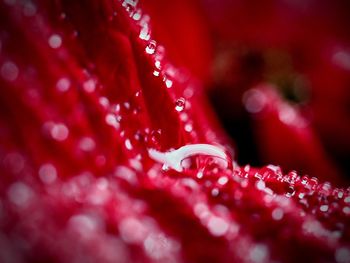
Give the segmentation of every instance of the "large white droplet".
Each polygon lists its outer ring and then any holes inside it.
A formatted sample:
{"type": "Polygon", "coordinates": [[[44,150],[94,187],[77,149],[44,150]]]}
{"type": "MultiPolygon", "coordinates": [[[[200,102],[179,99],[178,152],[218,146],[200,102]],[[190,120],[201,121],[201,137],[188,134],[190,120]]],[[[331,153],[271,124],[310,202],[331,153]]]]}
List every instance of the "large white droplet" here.
{"type": "Polygon", "coordinates": [[[52,34],[54,35],[51,35],[48,41],[49,44],[51,48],[56,49],[60,47],[62,43],[62,41],[61,37],[57,34],[52,34]]]}

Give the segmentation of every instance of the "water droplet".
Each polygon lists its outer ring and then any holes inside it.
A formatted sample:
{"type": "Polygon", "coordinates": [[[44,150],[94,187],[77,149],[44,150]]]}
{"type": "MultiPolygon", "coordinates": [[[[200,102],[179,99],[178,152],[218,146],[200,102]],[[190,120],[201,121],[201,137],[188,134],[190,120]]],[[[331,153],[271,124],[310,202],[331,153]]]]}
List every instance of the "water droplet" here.
{"type": "Polygon", "coordinates": [[[133,147],[130,140],[128,139],[126,139],[125,142],[125,146],[128,150],[132,150],[133,148],[133,147]]]}
{"type": "Polygon", "coordinates": [[[248,112],[253,113],[257,113],[261,111],[265,107],[267,100],[265,96],[260,90],[256,89],[253,89],[246,91],[243,96],[243,102],[245,107],[248,112]]]}
{"type": "Polygon", "coordinates": [[[154,76],[158,77],[160,74],[160,72],[156,70],[154,70],[153,73],[154,76]]]}
{"type": "Polygon", "coordinates": [[[99,100],[100,105],[101,105],[105,108],[107,108],[109,106],[109,102],[108,98],[104,97],[100,97],[99,100]]]}
{"type": "Polygon", "coordinates": [[[266,186],[264,181],[263,180],[259,180],[256,184],[256,188],[260,190],[264,190],[266,186]]]}
{"type": "Polygon", "coordinates": [[[188,99],[192,97],[194,94],[194,89],[189,87],[185,89],[183,93],[184,97],[188,99]]]}
{"type": "Polygon", "coordinates": [[[342,210],[345,215],[350,215],[350,207],[346,206],[345,206],[342,210]]]}
{"type": "Polygon", "coordinates": [[[1,75],[5,80],[10,81],[14,81],[17,79],[19,72],[18,67],[13,62],[9,61],[8,61],[4,63],[1,68],[1,75]]]}
{"type": "Polygon", "coordinates": [[[92,151],[95,147],[95,142],[92,138],[88,137],[84,137],[80,140],[79,145],[80,149],[82,149],[84,151],[89,152],[87,151],[92,151]]]}
{"type": "Polygon", "coordinates": [[[180,97],[182,98],[177,99],[175,103],[175,107],[176,111],[180,112],[184,109],[185,105],[186,102],[184,98],[180,97]]]}
{"type": "Polygon", "coordinates": [[[213,197],[217,197],[218,196],[220,192],[218,188],[214,188],[211,190],[211,194],[213,197]]]}
{"type": "Polygon", "coordinates": [[[78,215],[74,215],[69,219],[68,224],[68,228],[73,232],[84,238],[88,238],[95,234],[96,232],[102,228],[102,224],[101,219],[93,217],[93,216],[86,214],[76,214],[78,215]]]}
{"type": "Polygon", "coordinates": [[[150,54],[154,54],[156,49],[156,41],[152,40],[148,43],[148,44],[145,49],[146,53],[150,54]]]}
{"type": "Polygon", "coordinates": [[[142,12],[141,9],[137,9],[132,17],[135,21],[139,21],[140,20],[142,16],[142,12]]]}
{"type": "Polygon", "coordinates": [[[321,205],[320,207],[320,211],[323,212],[327,212],[329,208],[329,206],[327,205],[321,205]]]}
{"type": "Polygon", "coordinates": [[[197,173],[196,177],[199,179],[203,178],[204,174],[202,170],[201,170],[197,173]]]}
{"type": "Polygon", "coordinates": [[[48,42],[51,48],[56,49],[60,47],[62,43],[62,41],[61,37],[57,34],[53,34],[53,36],[52,34],[48,40],[48,42]]]}
{"type": "Polygon", "coordinates": [[[291,197],[294,196],[295,192],[295,190],[293,186],[289,186],[287,190],[286,195],[287,197],[291,197]]]}
{"type": "Polygon", "coordinates": [[[171,88],[173,84],[173,81],[169,79],[166,79],[165,82],[167,88],[171,88]]]}
{"type": "Polygon", "coordinates": [[[192,132],[193,128],[192,124],[191,123],[187,123],[184,128],[186,132],[192,132]]]}
{"type": "Polygon", "coordinates": [[[147,233],[147,229],[144,223],[140,222],[141,221],[136,218],[132,217],[129,217],[125,218],[120,222],[118,226],[121,238],[127,243],[135,244],[140,243],[146,238],[147,233]]]}
{"type": "Polygon", "coordinates": [[[86,92],[91,93],[95,91],[96,87],[96,82],[93,80],[92,79],[85,81],[83,84],[83,88],[86,92]]]}
{"type": "Polygon", "coordinates": [[[106,123],[111,126],[115,128],[115,129],[119,129],[120,125],[116,118],[116,116],[112,114],[107,114],[105,118],[106,123]]]}
{"type": "Polygon", "coordinates": [[[54,182],[56,180],[57,176],[57,171],[55,167],[51,164],[47,163],[47,164],[42,165],[39,170],[39,176],[42,181],[46,184],[50,184],[54,182]]]}
{"type": "Polygon", "coordinates": [[[347,196],[344,200],[345,203],[350,203],[350,196],[347,196]]]}
{"type": "Polygon", "coordinates": [[[31,188],[25,184],[21,182],[16,182],[9,187],[8,192],[8,197],[11,202],[18,206],[23,207],[27,206],[29,203],[34,194],[31,188]]]}
{"type": "Polygon", "coordinates": [[[218,179],[218,183],[221,185],[225,185],[228,181],[228,177],[224,176],[223,176],[218,179]]]}
{"type": "Polygon", "coordinates": [[[51,128],[50,133],[53,139],[57,140],[58,141],[62,141],[66,140],[69,134],[69,130],[68,130],[67,126],[62,123],[55,123],[57,124],[53,124],[53,126],[51,128]]]}
{"type": "Polygon", "coordinates": [[[272,218],[277,221],[281,220],[283,218],[284,214],[283,210],[280,208],[275,208],[272,212],[272,218]]]}
{"type": "Polygon", "coordinates": [[[148,41],[150,38],[150,30],[148,24],[144,24],[141,29],[140,31],[139,38],[143,40],[148,41]]]}
{"type": "Polygon", "coordinates": [[[67,92],[70,87],[70,83],[69,79],[65,78],[62,78],[57,81],[56,86],[57,90],[61,92],[67,92]]]}
{"type": "Polygon", "coordinates": [[[251,248],[249,253],[249,257],[252,262],[257,263],[267,262],[267,260],[269,252],[267,246],[261,244],[257,244],[259,245],[256,245],[251,248]]]}
{"type": "Polygon", "coordinates": [[[212,235],[217,236],[222,236],[226,234],[229,228],[229,224],[223,219],[219,217],[213,216],[209,219],[208,226],[208,228],[212,235]]]}

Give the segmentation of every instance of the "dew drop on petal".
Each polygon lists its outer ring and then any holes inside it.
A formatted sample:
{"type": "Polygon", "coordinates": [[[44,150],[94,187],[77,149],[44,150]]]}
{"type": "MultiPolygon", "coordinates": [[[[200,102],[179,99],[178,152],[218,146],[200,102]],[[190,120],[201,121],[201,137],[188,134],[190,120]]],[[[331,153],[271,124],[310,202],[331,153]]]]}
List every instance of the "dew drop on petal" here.
{"type": "Polygon", "coordinates": [[[229,226],[227,222],[223,219],[219,217],[213,216],[209,219],[208,225],[207,226],[210,232],[215,236],[221,236],[226,234],[229,228],[229,226]]]}
{"type": "Polygon", "coordinates": [[[68,130],[67,126],[62,123],[56,123],[58,124],[54,124],[50,131],[52,138],[58,141],[62,141],[66,140],[69,134],[69,130],[68,130]]]}
{"type": "Polygon", "coordinates": [[[60,47],[62,43],[62,39],[58,34],[54,34],[50,36],[48,40],[49,46],[54,49],[56,49],[60,47]]]}
{"type": "Polygon", "coordinates": [[[117,129],[121,126],[120,125],[117,120],[115,116],[112,114],[107,114],[105,118],[106,123],[111,126],[117,129]]]}
{"type": "Polygon", "coordinates": [[[70,87],[70,83],[69,79],[65,78],[62,78],[57,81],[56,86],[57,90],[61,92],[67,92],[70,87]]]}
{"type": "Polygon", "coordinates": [[[320,207],[320,211],[323,212],[327,212],[329,208],[329,206],[327,205],[321,205],[320,207]]]}
{"type": "Polygon", "coordinates": [[[141,19],[142,13],[141,9],[137,9],[134,13],[132,17],[135,21],[139,21],[141,19]]]}
{"type": "Polygon", "coordinates": [[[130,140],[128,139],[126,139],[125,142],[125,146],[128,150],[132,150],[133,148],[133,147],[130,140]]]}
{"type": "Polygon", "coordinates": [[[1,75],[5,80],[10,81],[14,81],[17,79],[19,72],[19,70],[17,66],[13,62],[9,61],[8,61],[4,63],[1,68],[1,75]]]}
{"type": "Polygon", "coordinates": [[[346,203],[350,203],[350,196],[349,196],[345,198],[344,201],[346,203]]]}
{"type": "Polygon", "coordinates": [[[255,245],[254,247],[250,249],[249,258],[250,258],[252,262],[256,263],[265,262],[267,261],[268,253],[268,248],[264,245],[258,244],[260,245],[255,245]]]}
{"type": "Polygon", "coordinates": [[[90,93],[94,92],[96,88],[96,84],[94,80],[91,79],[86,81],[83,84],[83,88],[86,92],[90,93]]]}
{"type": "Polygon", "coordinates": [[[272,212],[272,218],[277,221],[281,220],[283,218],[284,214],[283,210],[280,208],[275,208],[272,212]]]}
{"type": "Polygon", "coordinates": [[[88,137],[84,137],[80,140],[79,145],[80,149],[82,149],[84,151],[89,152],[87,151],[92,151],[95,147],[96,146],[95,142],[92,138],[88,137]]]}
{"type": "Polygon", "coordinates": [[[342,210],[345,215],[350,215],[350,207],[349,206],[345,206],[342,210]]]}
{"type": "Polygon", "coordinates": [[[224,176],[223,176],[218,179],[218,183],[221,185],[225,185],[228,181],[228,177],[224,176]]]}
{"type": "Polygon", "coordinates": [[[89,215],[85,214],[76,214],[78,215],[74,215],[69,219],[68,224],[68,228],[72,231],[78,234],[83,238],[87,238],[91,237],[94,233],[101,228],[101,223],[95,218],[89,215]]]}
{"type": "Polygon", "coordinates": [[[187,123],[184,128],[186,132],[192,132],[193,128],[192,124],[191,123],[187,123]]]}
{"type": "Polygon", "coordinates": [[[39,169],[39,176],[42,181],[46,184],[50,184],[54,182],[56,180],[57,176],[57,171],[55,167],[51,164],[47,163],[48,164],[43,164],[39,169]]]}
{"type": "Polygon", "coordinates": [[[120,222],[118,226],[121,238],[126,242],[131,244],[140,243],[143,241],[146,236],[147,232],[146,226],[139,220],[135,218],[131,217],[127,217],[120,222]]]}
{"type": "Polygon", "coordinates": [[[34,194],[31,188],[25,184],[21,182],[16,182],[9,187],[8,192],[8,197],[11,202],[18,206],[23,207],[27,206],[29,203],[30,199],[34,194]]]}
{"type": "Polygon", "coordinates": [[[165,82],[167,88],[171,88],[173,84],[173,81],[169,79],[166,79],[165,82]]]}
{"type": "Polygon", "coordinates": [[[140,39],[148,41],[150,38],[150,30],[148,24],[146,24],[142,26],[139,36],[140,39]]]}
{"type": "Polygon", "coordinates": [[[175,103],[175,110],[179,112],[180,112],[184,109],[185,105],[185,101],[186,102],[184,98],[180,97],[182,98],[177,99],[175,103]]]}
{"type": "Polygon", "coordinates": [[[245,107],[248,112],[253,113],[257,113],[261,111],[264,108],[267,101],[265,95],[260,91],[256,89],[253,89],[246,91],[243,96],[243,102],[245,107]]]}
{"type": "Polygon", "coordinates": [[[145,50],[147,54],[154,54],[156,49],[156,42],[153,40],[151,40],[146,47],[145,50]]]}

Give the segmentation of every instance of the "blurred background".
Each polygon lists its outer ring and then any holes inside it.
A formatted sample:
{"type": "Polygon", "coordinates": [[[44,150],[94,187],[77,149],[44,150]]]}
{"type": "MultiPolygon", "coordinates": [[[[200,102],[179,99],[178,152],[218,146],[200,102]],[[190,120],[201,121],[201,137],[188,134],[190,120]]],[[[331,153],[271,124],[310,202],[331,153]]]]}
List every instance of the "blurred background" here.
{"type": "Polygon", "coordinates": [[[280,0],[263,1],[223,0],[164,1],[150,0],[143,2],[144,8],[151,15],[155,38],[166,46],[170,58],[177,66],[182,67],[202,82],[219,118],[230,135],[235,146],[236,158],[241,165],[249,163],[258,166],[270,163],[280,165],[286,173],[292,169],[302,173],[335,183],[349,179],[350,163],[350,1],[280,0]]]}

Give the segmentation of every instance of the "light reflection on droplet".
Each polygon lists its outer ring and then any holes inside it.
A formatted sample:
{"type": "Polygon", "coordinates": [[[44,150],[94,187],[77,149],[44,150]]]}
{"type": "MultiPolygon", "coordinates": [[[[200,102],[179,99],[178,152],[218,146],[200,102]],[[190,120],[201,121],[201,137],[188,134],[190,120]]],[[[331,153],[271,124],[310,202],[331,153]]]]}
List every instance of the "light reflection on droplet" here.
{"type": "Polygon", "coordinates": [[[125,142],[125,146],[128,150],[132,150],[133,148],[133,147],[130,140],[128,139],[126,139],[125,142]]]}
{"type": "Polygon", "coordinates": [[[146,47],[145,50],[147,54],[154,54],[156,49],[156,42],[153,40],[151,40],[146,47]]]}
{"type": "Polygon", "coordinates": [[[185,100],[184,98],[180,98],[176,100],[175,105],[175,110],[179,112],[183,110],[185,106],[185,100]]]}
{"type": "Polygon", "coordinates": [[[266,97],[265,96],[260,90],[255,89],[251,89],[247,91],[246,91],[243,96],[243,102],[245,107],[248,112],[253,113],[257,113],[261,111],[264,108],[267,101],[266,97]]]}
{"type": "Polygon", "coordinates": [[[66,140],[69,134],[69,130],[68,130],[67,126],[62,123],[56,123],[58,124],[54,124],[50,131],[52,138],[58,141],[62,141],[66,140]]]}
{"type": "Polygon", "coordinates": [[[193,128],[192,124],[188,123],[187,123],[184,128],[186,132],[192,132],[193,128]]]}
{"type": "Polygon", "coordinates": [[[23,207],[27,206],[29,204],[30,200],[33,196],[34,195],[33,191],[30,187],[25,184],[21,182],[16,182],[9,187],[8,192],[8,197],[11,202],[18,206],[23,207]]]}
{"type": "Polygon", "coordinates": [[[57,90],[61,92],[67,92],[70,87],[70,83],[69,79],[65,78],[62,78],[57,81],[56,86],[57,90]]]}
{"type": "Polygon", "coordinates": [[[173,81],[169,79],[166,79],[165,82],[167,88],[171,88],[173,84],[173,81]]]}
{"type": "Polygon", "coordinates": [[[122,238],[125,242],[133,244],[141,243],[145,238],[147,234],[147,230],[145,225],[136,218],[132,217],[127,217],[120,222],[118,226],[121,238],[122,238]]]}
{"type": "Polygon", "coordinates": [[[106,123],[111,126],[117,129],[119,129],[120,125],[117,120],[115,116],[112,114],[107,114],[105,118],[106,123]]]}
{"type": "Polygon", "coordinates": [[[72,231],[78,234],[83,238],[88,238],[92,236],[97,231],[102,227],[100,222],[95,218],[89,215],[85,214],[79,214],[71,217],[68,222],[68,228],[72,231]]]}
{"type": "Polygon", "coordinates": [[[51,184],[56,180],[57,176],[57,171],[55,167],[52,164],[48,163],[43,165],[42,165],[39,170],[39,176],[42,181],[46,184],[51,184]]]}
{"type": "Polygon", "coordinates": [[[52,34],[48,40],[48,42],[51,48],[56,49],[60,47],[62,43],[62,41],[61,37],[57,34],[53,34],[53,36],[52,34]]]}
{"type": "Polygon", "coordinates": [[[147,41],[150,39],[150,30],[148,24],[146,24],[142,26],[139,36],[140,39],[147,41]]]}
{"type": "Polygon", "coordinates": [[[283,218],[284,214],[283,210],[280,208],[275,208],[272,212],[272,218],[277,221],[281,220],[283,218]]]}
{"type": "Polygon", "coordinates": [[[252,262],[256,263],[265,262],[267,261],[268,253],[268,249],[265,245],[259,244],[257,245],[256,245],[250,249],[249,258],[250,258],[252,262]]]}
{"type": "Polygon", "coordinates": [[[327,205],[321,205],[320,207],[320,211],[323,212],[327,212],[329,208],[329,206],[327,205]]]}
{"type": "Polygon", "coordinates": [[[95,147],[95,142],[92,138],[88,137],[84,137],[80,140],[79,145],[79,147],[84,151],[92,151],[95,147]]]}
{"type": "Polygon", "coordinates": [[[227,222],[223,219],[219,217],[213,216],[209,219],[208,226],[208,228],[211,233],[215,236],[221,236],[226,234],[229,228],[229,226],[227,222]]]}
{"type": "Polygon", "coordinates": [[[96,84],[94,80],[91,79],[86,81],[83,84],[83,88],[86,92],[90,93],[94,92],[96,88],[96,84]]]}

